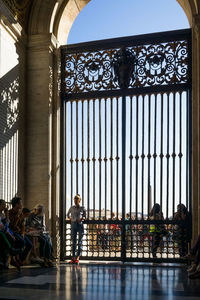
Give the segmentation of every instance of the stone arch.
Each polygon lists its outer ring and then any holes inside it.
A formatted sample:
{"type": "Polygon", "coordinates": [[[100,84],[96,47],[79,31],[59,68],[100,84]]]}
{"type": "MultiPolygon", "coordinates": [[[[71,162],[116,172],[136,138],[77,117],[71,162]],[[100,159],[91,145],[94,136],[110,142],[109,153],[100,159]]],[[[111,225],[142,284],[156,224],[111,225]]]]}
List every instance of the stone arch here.
{"type": "MultiPolygon", "coordinates": [[[[84,6],[91,0],[35,0],[31,9],[27,31],[28,35],[27,60],[27,100],[26,110],[29,117],[27,121],[27,149],[31,149],[31,152],[27,150],[26,155],[26,161],[25,192],[27,203],[32,203],[36,204],[38,197],[42,200],[43,204],[52,211],[52,228],[55,237],[56,235],[56,224],[58,216],[62,218],[61,211],[59,207],[59,178],[59,149],[58,145],[60,137],[59,118],[60,101],[57,80],[58,73],[59,51],[54,50],[59,46],[66,43],[67,37],[71,27],[75,19],[84,6]],[[43,99],[50,100],[53,105],[51,117],[52,121],[49,117],[49,109],[48,102],[43,99]],[[38,122],[31,122],[36,117],[38,122]],[[37,174],[33,180],[32,174],[37,174]],[[37,145],[34,143],[37,137],[37,145]],[[52,71],[51,75],[48,70],[52,71]],[[41,127],[43,131],[41,135],[41,127]]],[[[184,10],[192,29],[193,37],[193,88],[192,111],[192,185],[193,217],[195,221],[193,224],[193,237],[195,238],[200,232],[200,167],[200,146],[200,132],[199,128],[200,120],[200,87],[199,83],[200,73],[200,0],[176,0],[184,10]]]]}
{"type": "MultiPolygon", "coordinates": [[[[80,12],[91,0],[51,0],[53,1],[36,0],[33,4],[30,15],[28,30],[28,34],[36,34],[53,33],[57,39],[60,45],[65,44],[71,27],[74,21],[80,12]]],[[[188,19],[189,23],[192,28],[193,25],[193,16],[197,15],[200,10],[200,4],[198,0],[176,0],[180,5],[183,9],[188,19]]]]}

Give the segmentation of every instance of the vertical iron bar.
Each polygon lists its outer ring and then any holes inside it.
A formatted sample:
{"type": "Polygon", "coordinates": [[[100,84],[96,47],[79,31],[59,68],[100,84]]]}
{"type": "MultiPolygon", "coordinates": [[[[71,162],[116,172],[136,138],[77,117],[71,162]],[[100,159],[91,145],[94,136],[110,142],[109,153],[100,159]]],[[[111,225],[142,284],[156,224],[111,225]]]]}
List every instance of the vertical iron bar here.
{"type": "Polygon", "coordinates": [[[181,182],[182,166],[182,92],[179,92],[179,107],[180,105],[179,110],[179,136],[180,134],[179,141],[179,204],[181,204],[182,200],[182,186],[181,182]]]}
{"type": "Polygon", "coordinates": [[[78,186],[79,188],[78,181],[79,181],[78,178],[78,125],[79,121],[78,116],[78,99],[76,102],[76,193],[80,192],[79,191],[78,186]]]}
{"type": "Polygon", "coordinates": [[[95,191],[96,187],[95,174],[95,163],[96,159],[95,154],[95,98],[93,101],[93,218],[95,218],[95,191]]]}
{"type": "Polygon", "coordinates": [[[84,101],[83,99],[81,103],[82,109],[82,160],[81,158],[82,164],[82,204],[84,207],[84,161],[85,163],[84,154],[84,101]]]}
{"type": "Polygon", "coordinates": [[[130,102],[131,100],[130,107],[130,158],[129,156],[130,160],[130,217],[131,219],[132,207],[132,171],[133,155],[133,148],[132,150],[133,145],[132,141],[133,131],[133,97],[130,97],[130,102]]]}
{"type": "Polygon", "coordinates": [[[161,128],[160,145],[160,160],[161,158],[160,165],[160,203],[161,211],[162,213],[163,195],[163,93],[161,93],[161,128]]]}
{"type": "Polygon", "coordinates": [[[88,175],[87,182],[87,198],[88,198],[87,200],[88,220],[90,216],[89,211],[90,213],[90,101],[89,99],[87,103],[88,105],[88,109],[87,113],[88,123],[87,127],[88,131],[88,138],[87,143],[88,141],[88,146],[87,151],[88,149],[87,158],[87,163],[88,161],[87,168],[88,175]]]}
{"type": "Polygon", "coordinates": [[[145,157],[144,150],[144,129],[145,125],[144,118],[144,111],[145,113],[144,109],[145,105],[144,106],[145,102],[145,97],[143,94],[142,103],[142,157],[141,155],[142,159],[142,189],[141,193],[142,199],[142,219],[144,219],[144,161],[145,157]]]}
{"type": "Polygon", "coordinates": [[[173,197],[172,195],[173,203],[173,215],[174,217],[175,209],[175,162],[176,152],[175,154],[176,148],[175,149],[176,145],[175,141],[176,135],[176,92],[173,92],[173,155],[172,153],[173,161],[173,197]]]}
{"type": "Polygon", "coordinates": [[[99,219],[101,219],[101,165],[102,159],[101,144],[101,99],[99,99],[99,219]]]}
{"type": "Polygon", "coordinates": [[[189,196],[189,190],[188,185],[190,176],[189,171],[189,156],[190,148],[189,150],[190,144],[189,138],[190,134],[190,130],[189,121],[190,114],[189,109],[190,111],[190,106],[189,102],[190,100],[190,96],[189,89],[186,94],[186,206],[188,210],[190,209],[189,196]]]}
{"type": "Polygon", "coordinates": [[[166,154],[167,162],[167,180],[166,197],[166,211],[167,209],[166,217],[168,220],[169,216],[169,161],[170,157],[169,150],[169,101],[170,97],[168,92],[167,95],[167,156],[166,154]]]}
{"type": "Polygon", "coordinates": [[[105,184],[105,212],[107,209],[107,100],[105,97],[105,103],[104,101],[105,105],[105,133],[104,131],[105,137],[105,155],[104,159],[105,165],[105,182],[104,180],[105,184]]]}
{"type": "Polygon", "coordinates": [[[148,160],[148,189],[147,193],[148,205],[148,215],[149,217],[150,209],[150,201],[149,197],[150,193],[149,194],[150,190],[150,167],[151,151],[151,95],[148,95],[148,156],[147,154],[148,160]]]}
{"type": "Polygon", "coordinates": [[[154,128],[154,206],[156,202],[156,161],[157,155],[156,151],[157,145],[157,93],[155,96],[155,108],[154,106],[155,111],[154,128]]]}
{"type": "Polygon", "coordinates": [[[121,255],[122,261],[125,261],[126,257],[126,247],[125,228],[125,221],[126,201],[126,97],[123,93],[122,100],[122,240],[121,255]]]}
{"type": "MultiPolygon", "coordinates": [[[[111,182],[111,189],[110,193],[111,197],[111,216],[113,212],[113,99],[111,96],[111,119],[110,117],[111,121],[111,153],[110,162],[111,182]]],[[[105,213],[106,215],[106,211],[105,209],[105,213]]]]}
{"type": "Polygon", "coordinates": [[[116,120],[116,144],[117,142],[116,149],[116,180],[116,193],[117,209],[116,207],[117,213],[117,220],[119,216],[119,100],[118,96],[116,100],[117,102],[117,110],[116,115],[117,113],[116,120]]]}
{"type": "Polygon", "coordinates": [[[135,156],[136,160],[136,187],[135,194],[136,200],[135,198],[136,202],[136,219],[138,219],[138,158],[139,160],[138,151],[138,94],[136,97],[136,158],[135,156]]]}
{"type": "Polygon", "coordinates": [[[71,101],[71,205],[72,207],[73,199],[73,161],[74,163],[73,156],[73,101],[71,101]]]}

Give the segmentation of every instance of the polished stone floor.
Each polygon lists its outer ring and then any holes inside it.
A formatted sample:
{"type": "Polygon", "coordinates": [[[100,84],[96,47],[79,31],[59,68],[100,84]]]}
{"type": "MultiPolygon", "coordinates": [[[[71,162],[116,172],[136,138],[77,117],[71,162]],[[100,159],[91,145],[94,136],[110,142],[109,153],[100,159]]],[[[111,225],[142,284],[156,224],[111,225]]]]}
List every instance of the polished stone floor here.
{"type": "Polygon", "coordinates": [[[38,267],[24,267],[20,273],[13,269],[6,272],[0,273],[0,300],[7,299],[24,299],[29,300],[62,299],[83,300],[87,299],[96,300],[118,299],[151,300],[167,300],[165,299],[174,300],[184,299],[192,300],[200,299],[200,278],[191,280],[187,278],[186,268],[183,266],[176,266],[142,265],[127,265],[88,263],[82,263],[78,266],[73,266],[63,263],[61,263],[50,269],[42,269],[38,267]]]}

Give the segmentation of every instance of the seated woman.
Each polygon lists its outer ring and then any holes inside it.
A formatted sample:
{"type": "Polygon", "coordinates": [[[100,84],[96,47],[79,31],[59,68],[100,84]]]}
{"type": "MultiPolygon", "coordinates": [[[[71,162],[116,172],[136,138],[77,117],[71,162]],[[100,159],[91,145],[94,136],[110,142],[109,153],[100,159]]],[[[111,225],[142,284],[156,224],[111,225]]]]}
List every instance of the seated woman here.
{"type": "Polygon", "coordinates": [[[6,203],[4,200],[0,199],[0,245],[1,245],[0,249],[0,253],[1,267],[4,269],[8,269],[8,256],[11,255],[12,257],[11,264],[20,269],[20,266],[18,262],[17,255],[21,253],[23,249],[16,249],[14,243],[15,245],[15,239],[13,235],[8,226],[9,226],[9,222],[8,211],[6,207],[6,203]]]}
{"type": "Polygon", "coordinates": [[[49,234],[46,229],[45,223],[44,206],[40,204],[35,206],[27,221],[26,225],[30,235],[34,237],[38,240],[40,247],[40,256],[45,259],[44,260],[44,266],[47,267],[51,267],[53,266],[52,259],[52,253],[53,251],[51,239],[49,234]]]}

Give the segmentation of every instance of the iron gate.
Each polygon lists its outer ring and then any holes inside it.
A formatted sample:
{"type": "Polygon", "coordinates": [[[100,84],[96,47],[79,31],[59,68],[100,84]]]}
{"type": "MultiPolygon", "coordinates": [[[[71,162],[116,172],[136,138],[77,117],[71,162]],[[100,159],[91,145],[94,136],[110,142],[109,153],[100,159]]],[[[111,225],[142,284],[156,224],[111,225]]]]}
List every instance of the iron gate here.
{"type": "Polygon", "coordinates": [[[66,216],[66,210],[72,205],[74,194],[79,193],[87,210],[87,219],[84,226],[85,230],[82,255],[83,259],[135,261],[174,261],[182,259],[181,247],[188,247],[191,237],[191,205],[190,188],[191,176],[190,167],[191,145],[190,115],[191,109],[191,30],[181,30],[154,34],[114,39],[66,46],[61,48],[61,71],[62,84],[61,109],[62,113],[61,120],[62,137],[61,144],[61,200],[60,204],[61,226],[61,258],[68,258],[71,254],[71,228],[66,216]],[[160,230],[161,236],[157,249],[157,257],[152,257],[155,230],[160,230]],[[157,202],[164,217],[157,220],[151,217],[151,209],[157,202]],[[180,213],[176,214],[178,204],[185,204],[187,218],[183,220],[180,213]],[[177,232],[181,233],[183,237],[179,238],[177,232]]]}

